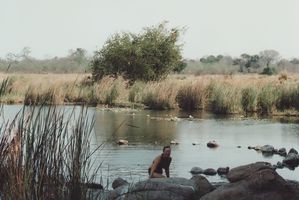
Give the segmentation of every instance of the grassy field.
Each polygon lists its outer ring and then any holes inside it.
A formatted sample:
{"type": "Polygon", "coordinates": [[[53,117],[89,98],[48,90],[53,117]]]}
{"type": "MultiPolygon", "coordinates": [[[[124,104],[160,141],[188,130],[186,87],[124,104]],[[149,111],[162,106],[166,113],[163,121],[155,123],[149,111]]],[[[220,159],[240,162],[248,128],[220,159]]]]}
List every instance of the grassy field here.
{"type": "Polygon", "coordinates": [[[147,83],[139,82],[135,82],[133,86],[121,78],[115,79],[106,77],[97,83],[92,84],[90,78],[90,74],[0,74],[0,80],[7,81],[5,89],[5,93],[0,100],[2,103],[13,104],[23,103],[28,104],[83,104],[113,106],[130,106],[143,105],[153,109],[173,109],[194,110],[201,109],[215,113],[227,114],[236,113],[287,114],[292,115],[297,113],[299,109],[299,74],[292,74],[283,73],[273,76],[266,76],[254,74],[246,75],[204,75],[200,76],[186,75],[170,75],[165,81],[147,83]]]}

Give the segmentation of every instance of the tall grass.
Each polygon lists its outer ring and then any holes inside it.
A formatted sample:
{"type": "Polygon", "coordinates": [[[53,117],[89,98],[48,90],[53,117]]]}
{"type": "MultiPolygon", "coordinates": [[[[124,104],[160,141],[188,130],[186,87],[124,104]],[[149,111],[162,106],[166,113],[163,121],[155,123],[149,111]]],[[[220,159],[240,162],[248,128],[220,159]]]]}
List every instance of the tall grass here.
{"type": "Polygon", "coordinates": [[[203,109],[205,105],[206,97],[205,87],[204,83],[197,82],[195,83],[187,84],[182,86],[178,91],[176,98],[179,107],[184,110],[194,110],[203,109]]]}
{"type": "Polygon", "coordinates": [[[92,194],[88,188],[88,184],[94,181],[95,170],[93,174],[93,168],[91,160],[92,153],[90,146],[90,136],[93,130],[94,118],[89,116],[86,107],[82,107],[78,115],[73,110],[69,113],[54,106],[44,107],[46,106],[34,106],[30,107],[24,107],[12,121],[2,126],[0,140],[0,168],[1,181],[0,188],[0,195],[1,199],[18,199],[22,200],[31,199],[90,199],[92,194]]]}
{"type": "Polygon", "coordinates": [[[278,95],[277,95],[278,93],[276,89],[276,88],[271,85],[266,85],[262,87],[258,95],[257,102],[258,111],[262,114],[272,114],[275,110],[276,107],[275,107],[278,95]]]}
{"type": "Polygon", "coordinates": [[[241,94],[242,95],[241,100],[242,108],[245,113],[251,113],[256,111],[257,103],[257,92],[255,88],[251,87],[247,87],[247,88],[242,89],[241,94]]]}
{"type": "Polygon", "coordinates": [[[62,76],[50,74],[48,75],[18,75],[0,74],[0,79],[5,80],[9,76],[11,81],[7,82],[5,92],[0,98],[0,102],[5,103],[24,103],[27,105],[40,105],[44,103],[52,105],[55,104],[88,104],[94,106],[101,104],[105,104],[111,106],[132,106],[136,104],[142,107],[142,104],[151,109],[172,109],[195,110],[200,109],[223,114],[257,112],[265,114],[271,114],[277,111],[288,112],[289,109],[299,112],[298,93],[299,78],[298,74],[282,74],[274,76],[264,76],[255,74],[249,75],[206,75],[196,76],[186,75],[182,76],[176,75],[170,76],[165,80],[158,82],[151,82],[147,83],[137,82],[131,85],[121,77],[116,78],[106,77],[95,83],[91,82],[90,78],[87,74],[81,75],[66,75],[62,76]]]}
{"type": "Polygon", "coordinates": [[[224,114],[237,113],[239,112],[240,104],[240,93],[239,95],[240,90],[236,89],[232,85],[228,85],[216,84],[212,90],[210,96],[210,108],[213,113],[220,114],[224,114]]]}

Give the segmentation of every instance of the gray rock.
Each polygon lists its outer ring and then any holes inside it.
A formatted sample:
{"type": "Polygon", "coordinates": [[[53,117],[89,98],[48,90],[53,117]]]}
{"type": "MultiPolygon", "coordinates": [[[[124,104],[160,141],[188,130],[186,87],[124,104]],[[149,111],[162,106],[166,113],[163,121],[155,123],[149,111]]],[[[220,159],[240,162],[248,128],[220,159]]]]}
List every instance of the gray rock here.
{"type": "Polygon", "coordinates": [[[296,151],[294,148],[291,148],[288,153],[288,154],[293,153],[298,155],[297,149],[296,151]]]}
{"type": "Polygon", "coordinates": [[[242,180],[263,169],[273,169],[273,168],[270,163],[264,162],[258,162],[251,164],[237,167],[230,170],[227,176],[227,178],[231,183],[236,182],[240,180],[242,180]]]}
{"type": "Polygon", "coordinates": [[[127,181],[119,177],[113,181],[112,184],[112,188],[115,189],[119,187],[124,185],[129,184],[127,181]]]}
{"type": "Polygon", "coordinates": [[[217,170],[218,175],[223,175],[228,174],[229,170],[229,167],[219,167],[217,170]]]}
{"type": "Polygon", "coordinates": [[[283,160],[283,164],[284,164],[289,167],[292,168],[294,168],[298,166],[299,164],[299,155],[294,153],[288,153],[288,154],[283,160]]]}
{"type": "Polygon", "coordinates": [[[274,151],[274,147],[271,145],[265,145],[261,147],[260,150],[265,153],[273,153],[274,151]]]}
{"type": "Polygon", "coordinates": [[[202,174],[203,173],[203,169],[202,169],[199,167],[193,167],[190,171],[191,174],[202,174]]]}
{"type": "Polygon", "coordinates": [[[146,199],[149,200],[182,200],[197,199],[201,196],[209,192],[214,188],[204,177],[200,176],[196,176],[191,179],[179,178],[157,178],[149,179],[145,181],[141,181],[130,185],[128,184],[118,187],[115,189],[106,193],[103,199],[128,200],[146,199]]]}
{"type": "Polygon", "coordinates": [[[203,196],[200,200],[262,200],[266,199],[277,200],[295,200],[299,199],[299,191],[277,174],[273,168],[269,167],[269,164],[259,162],[261,163],[250,164],[245,166],[241,166],[233,169],[228,173],[238,174],[238,175],[234,182],[227,184],[221,186],[209,193],[203,196]]]}
{"type": "Polygon", "coordinates": [[[203,173],[206,175],[216,175],[217,174],[216,170],[212,168],[207,168],[209,169],[205,169],[203,173]]]}
{"type": "Polygon", "coordinates": [[[286,150],[285,148],[281,148],[278,150],[278,154],[285,157],[287,155],[286,150]]]}
{"type": "Polygon", "coordinates": [[[215,188],[204,176],[198,175],[199,176],[195,176],[190,179],[193,181],[194,181],[195,193],[196,191],[195,197],[199,198],[200,197],[201,197],[206,194],[214,190],[215,188]]]}

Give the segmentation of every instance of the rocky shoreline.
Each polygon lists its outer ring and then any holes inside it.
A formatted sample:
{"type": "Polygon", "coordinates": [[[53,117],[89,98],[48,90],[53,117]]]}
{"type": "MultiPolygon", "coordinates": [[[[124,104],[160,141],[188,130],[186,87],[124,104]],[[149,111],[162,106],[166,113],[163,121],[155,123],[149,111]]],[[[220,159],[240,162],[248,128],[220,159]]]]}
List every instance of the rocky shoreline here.
{"type": "Polygon", "coordinates": [[[191,179],[181,178],[179,177],[150,179],[134,183],[130,183],[120,178],[116,179],[112,184],[113,190],[98,190],[98,194],[96,199],[119,200],[137,200],[141,199],[154,200],[241,200],[259,200],[263,199],[280,200],[299,200],[299,182],[286,180],[281,177],[270,163],[264,162],[257,162],[250,164],[241,166],[231,169],[227,174],[228,183],[210,183],[203,175],[194,175],[191,179]]]}

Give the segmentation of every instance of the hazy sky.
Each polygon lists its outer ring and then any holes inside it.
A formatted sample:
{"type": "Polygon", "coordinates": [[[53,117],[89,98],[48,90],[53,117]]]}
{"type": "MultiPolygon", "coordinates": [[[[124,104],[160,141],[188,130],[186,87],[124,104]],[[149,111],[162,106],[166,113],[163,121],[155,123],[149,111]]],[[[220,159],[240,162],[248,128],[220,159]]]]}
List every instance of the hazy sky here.
{"type": "Polygon", "coordinates": [[[154,25],[165,20],[169,21],[171,26],[186,26],[187,30],[182,39],[184,46],[183,56],[187,58],[198,58],[210,54],[225,54],[236,56],[246,52],[252,54],[267,49],[274,49],[280,52],[284,58],[299,57],[299,0],[104,0],[0,0],[0,58],[11,52],[18,53],[25,46],[30,47],[32,51],[32,56],[40,58],[67,55],[69,49],[74,49],[78,47],[84,48],[91,53],[102,46],[107,38],[112,34],[118,31],[140,32],[143,27],[154,25]]]}

